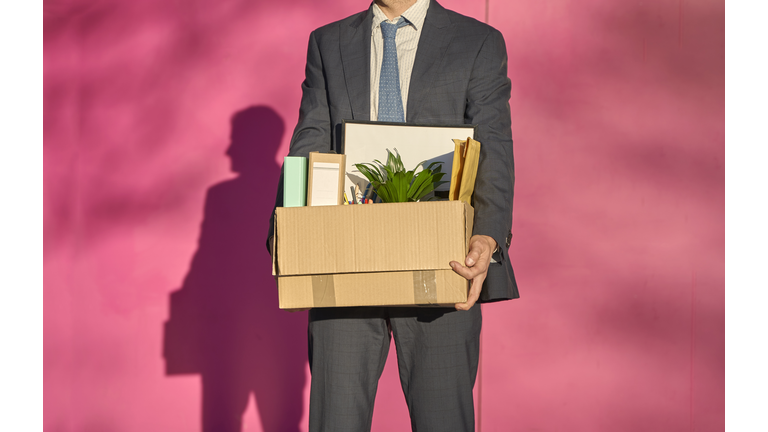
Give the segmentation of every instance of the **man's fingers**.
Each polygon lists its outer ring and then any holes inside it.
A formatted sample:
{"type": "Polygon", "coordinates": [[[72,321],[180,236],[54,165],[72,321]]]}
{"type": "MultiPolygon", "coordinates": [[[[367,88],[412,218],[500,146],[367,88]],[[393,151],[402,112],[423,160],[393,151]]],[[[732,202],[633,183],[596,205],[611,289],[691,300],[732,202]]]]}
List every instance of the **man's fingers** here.
{"type": "Polygon", "coordinates": [[[467,302],[463,303],[458,303],[454,305],[457,310],[468,310],[476,303],[479,298],[482,288],[483,283],[485,278],[485,274],[482,274],[476,278],[472,280],[470,290],[468,294],[467,302]]]}
{"type": "Polygon", "coordinates": [[[466,266],[474,266],[485,255],[491,256],[490,255],[495,246],[495,242],[492,238],[485,236],[473,236],[470,241],[468,254],[465,260],[466,266]],[[493,246],[490,244],[493,243],[493,246]]]}
{"type": "MultiPolygon", "coordinates": [[[[478,261],[480,257],[480,253],[477,247],[473,248],[471,247],[469,252],[465,260],[465,262],[466,266],[471,267],[475,265],[478,261]]],[[[474,244],[472,245],[476,244],[478,243],[472,243],[474,244]]]]}
{"type": "Polygon", "coordinates": [[[474,279],[478,274],[482,273],[483,270],[472,267],[466,267],[455,261],[451,261],[450,264],[452,268],[455,272],[463,277],[468,280],[474,279]]]}
{"type": "Polygon", "coordinates": [[[466,266],[462,265],[456,261],[451,261],[450,264],[453,270],[458,274],[471,282],[471,286],[467,296],[467,301],[463,303],[456,303],[454,307],[458,310],[469,310],[476,302],[479,298],[489,265],[491,252],[495,246],[495,241],[491,238],[486,236],[478,235],[470,238],[469,251],[465,259],[466,266]]]}
{"type": "Polygon", "coordinates": [[[469,310],[476,302],[479,298],[483,283],[485,279],[486,271],[476,268],[465,267],[453,260],[450,264],[455,272],[471,282],[471,286],[467,297],[467,301],[463,303],[458,303],[454,305],[457,310],[469,310]]]}

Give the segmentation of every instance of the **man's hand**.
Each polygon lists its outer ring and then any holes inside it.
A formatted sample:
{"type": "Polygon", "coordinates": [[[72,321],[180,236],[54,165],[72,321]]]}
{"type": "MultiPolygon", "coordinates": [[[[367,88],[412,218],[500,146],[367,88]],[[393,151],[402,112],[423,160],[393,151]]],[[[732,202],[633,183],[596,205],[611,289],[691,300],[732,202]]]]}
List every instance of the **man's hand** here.
{"type": "Polygon", "coordinates": [[[483,235],[475,235],[471,237],[469,244],[469,252],[465,260],[466,267],[455,261],[450,262],[451,267],[455,272],[471,282],[471,285],[466,303],[458,303],[454,305],[457,310],[469,310],[479,298],[482,288],[491,260],[491,256],[497,247],[497,243],[492,237],[483,235]]]}

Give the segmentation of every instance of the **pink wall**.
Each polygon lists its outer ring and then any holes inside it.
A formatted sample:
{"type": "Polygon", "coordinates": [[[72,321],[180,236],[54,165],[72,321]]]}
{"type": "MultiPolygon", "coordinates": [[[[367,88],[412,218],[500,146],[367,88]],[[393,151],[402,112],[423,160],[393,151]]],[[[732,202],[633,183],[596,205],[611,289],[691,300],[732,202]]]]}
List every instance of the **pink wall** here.
{"type": "MultiPolygon", "coordinates": [[[[321,6],[311,0],[174,2],[73,0],[45,2],[44,31],[44,185],[44,427],[46,431],[188,431],[201,429],[203,388],[217,403],[207,405],[215,415],[245,403],[244,430],[306,430],[305,313],[279,312],[263,241],[278,168],[297,117],[307,37],[312,29],[367,7],[365,0],[338,0],[321,6]],[[178,327],[163,329],[171,313],[178,327]],[[242,388],[225,385],[230,378],[242,388]]],[[[484,21],[488,4],[489,22],[504,33],[508,44],[517,175],[514,238],[510,252],[521,289],[521,300],[484,306],[483,358],[478,386],[479,420],[482,431],[536,430],[547,431],[712,431],[724,429],[724,1],[653,0],[629,3],[605,0],[553,1],[443,0],[442,5],[484,21]]],[[[393,361],[389,362],[382,379],[374,417],[374,431],[407,430],[408,420],[393,361]]]]}

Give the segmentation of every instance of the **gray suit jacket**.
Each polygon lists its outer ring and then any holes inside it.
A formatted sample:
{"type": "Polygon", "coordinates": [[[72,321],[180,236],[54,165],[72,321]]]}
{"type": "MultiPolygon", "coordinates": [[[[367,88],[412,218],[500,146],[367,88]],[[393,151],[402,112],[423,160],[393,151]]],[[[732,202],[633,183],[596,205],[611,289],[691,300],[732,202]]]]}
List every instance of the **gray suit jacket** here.
{"type": "MultiPolygon", "coordinates": [[[[411,80],[406,112],[406,122],[424,124],[478,124],[476,140],[481,141],[481,152],[473,202],[475,217],[473,234],[492,236],[500,247],[500,253],[495,256],[499,263],[491,264],[479,301],[486,302],[519,298],[515,277],[507,255],[511,234],[514,169],[509,102],[511,85],[507,73],[507,55],[503,37],[499,31],[483,23],[448,10],[431,0],[418,46],[411,80]]],[[[307,157],[310,151],[335,151],[341,154],[341,119],[370,120],[370,39],[373,13],[370,9],[317,29],[310,36],[299,120],[292,137],[289,155],[307,157]]],[[[278,191],[277,206],[282,205],[282,192],[278,191]]]]}

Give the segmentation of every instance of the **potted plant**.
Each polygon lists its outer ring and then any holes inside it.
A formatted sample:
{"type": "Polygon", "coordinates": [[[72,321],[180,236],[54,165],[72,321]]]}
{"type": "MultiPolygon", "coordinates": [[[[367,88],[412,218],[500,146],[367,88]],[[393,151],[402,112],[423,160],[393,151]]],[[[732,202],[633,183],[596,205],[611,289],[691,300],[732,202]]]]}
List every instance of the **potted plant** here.
{"type": "Polygon", "coordinates": [[[372,163],[353,164],[369,181],[375,193],[380,197],[382,202],[388,203],[403,202],[414,202],[419,201],[439,186],[448,182],[439,180],[446,174],[441,171],[443,162],[434,162],[426,167],[422,166],[426,161],[419,162],[414,169],[407,171],[396,148],[394,154],[387,149],[388,155],[386,165],[377,160],[372,163]],[[424,167],[419,173],[415,172],[420,167],[424,167]]]}

